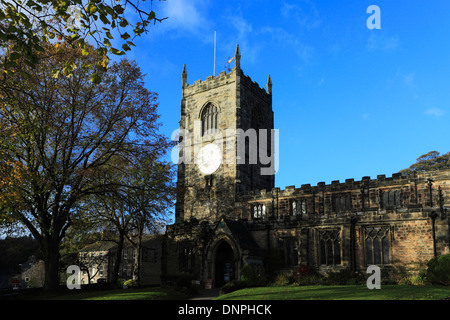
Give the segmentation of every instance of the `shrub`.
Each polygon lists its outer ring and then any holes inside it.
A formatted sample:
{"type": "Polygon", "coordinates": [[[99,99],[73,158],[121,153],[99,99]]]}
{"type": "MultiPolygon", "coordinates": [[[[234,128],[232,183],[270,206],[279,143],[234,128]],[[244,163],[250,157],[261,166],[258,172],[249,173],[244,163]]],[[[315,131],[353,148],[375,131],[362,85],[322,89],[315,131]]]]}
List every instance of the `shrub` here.
{"type": "Polygon", "coordinates": [[[308,286],[319,285],[323,284],[323,277],[318,274],[310,274],[312,275],[305,276],[298,278],[295,282],[296,285],[303,286],[308,286]]]}
{"type": "Polygon", "coordinates": [[[426,284],[425,278],[424,278],[420,275],[410,275],[405,277],[404,277],[397,283],[400,285],[422,285],[426,284]]]}
{"type": "Polygon", "coordinates": [[[437,283],[446,285],[450,285],[450,254],[446,254],[432,259],[427,263],[428,268],[426,274],[427,280],[433,283],[437,283]]]}
{"type": "Polygon", "coordinates": [[[293,277],[285,273],[281,273],[277,275],[275,279],[274,284],[278,286],[285,286],[293,282],[293,277]]]}
{"type": "Polygon", "coordinates": [[[257,287],[260,286],[267,286],[269,283],[270,282],[266,274],[264,273],[262,273],[254,276],[254,280],[252,284],[252,285],[257,287]]]}
{"type": "Polygon", "coordinates": [[[255,277],[252,269],[250,265],[246,264],[245,264],[242,269],[241,277],[241,281],[248,282],[246,283],[251,283],[255,282],[255,277]]]}
{"type": "Polygon", "coordinates": [[[138,287],[138,282],[136,280],[130,279],[123,282],[123,287],[131,288],[132,287],[138,287]]]}
{"type": "Polygon", "coordinates": [[[297,280],[301,277],[303,277],[310,276],[314,274],[314,272],[311,266],[304,265],[300,265],[294,273],[293,276],[295,280],[297,280]]]}
{"type": "Polygon", "coordinates": [[[360,273],[354,271],[348,270],[340,270],[336,272],[330,272],[326,278],[326,282],[331,285],[355,285],[365,283],[365,277],[360,273]]]}
{"type": "Polygon", "coordinates": [[[311,266],[307,266],[304,265],[300,266],[294,271],[293,275],[294,283],[297,285],[303,286],[314,285],[318,285],[322,283],[322,276],[317,273],[311,266]]]}
{"type": "Polygon", "coordinates": [[[246,264],[243,267],[240,280],[236,280],[230,281],[223,285],[220,289],[220,294],[224,294],[232,292],[238,290],[250,287],[266,286],[269,282],[267,276],[263,273],[256,275],[250,265],[246,264]]]}
{"type": "Polygon", "coordinates": [[[393,269],[382,269],[382,280],[387,278],[391,281],[387,282],[402,285],[424,285],[428,283],[427,268],[427,262],[422,260],[422,261],[413,262],[408,267],[403,263],[397,261],[393,262],[393,269]]]}
{"type": "Polygon", "coordinates": [[[187,294],[193,294],[197,293],[200,287],[192,283],[194,279],[190,274],[186,273],[182,273],[178,275],[178,276],[175,280],[175,287],[181,292],[187,294]]]}
{"type": "Polygon", "coordinates": [[[248,287],[252,287],[265,286],[269,284],[269,281],[267,276],[264,272],[256,274],[251,266],[247,264],[245,264],[242,269],[241,277],[241,281],[245,282],[247,288],[248,287]]]}
{"type": "Polygon", "coordinates": [[[398,284],[408,284],[409,282],[410,273],[405,265],[400,263],[394,263],[393,266],[394,266],[390,273],[390,278],[393,283],[398,284]]]}
{"type": "Polygon", "coordinates": [[[238,290],[243,289],[247,287],[247,285],[246,281],[236,280],[232,281],[230,281],[228,282],[220,288],[220,295],[225,294],[238,290]]]}

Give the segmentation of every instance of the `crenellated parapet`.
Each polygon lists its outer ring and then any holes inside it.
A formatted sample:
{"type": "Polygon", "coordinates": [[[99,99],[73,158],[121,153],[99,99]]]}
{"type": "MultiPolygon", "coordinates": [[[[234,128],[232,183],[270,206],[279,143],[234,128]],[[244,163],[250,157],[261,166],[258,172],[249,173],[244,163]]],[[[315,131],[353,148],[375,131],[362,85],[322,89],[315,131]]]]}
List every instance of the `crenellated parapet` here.
{"type": "Polygon", "coordinates": [[[441,171],[421,172],[413,172],[409,174],[394,173],[390,178],[379,174],[375,180],[367,176],[357,181],[353,179],[347,179],[343,182],[336,180],[328,184],[320,182],[316,185],[304,184],[299,187],[288,186],[284,189],[276,188],[269,190],[256,190],[241,195],[240,199],[245,205],[247,212],[243,211],[241,215],[252,218],[254,206],[265,205],[265,214],[279,217],[292,216],[298,213],[315,214],[337,214],[373,211],[382,212],[395,210],[399,211],[416,208],[441,210],[443,208],[450,207],[450,169],[441,171]]]}
{"type": "MultiPolygon", "coordinates": [[[[271,90],[267,91],[267,89],[265,89],[261,88],[257,82],[252,80],[250,77],[242,73],[240,79],[240,84],[246,88],[247,90],[252,92],[254,96],[255,96],[262,100],[267,102],[271,102],[272,100],[271,94],[271,90]]],[[[272,84],[270,82],[270,89],[272,84]]]]}
{"type": "Polygon", "coordinates": [[[187,81],[183,83],[183,98],[187,97],[204,92],[214,89],[236,82],[236,74],[233,72],[228,72],[222,71],[216,76],[209,76],[204,80],[197,80],[192,84],[188,84],[187,81]]]}
{"type": "MultiPolygon", "coordinates": [[[[244,74],[242,70],[235,70],[228,72],[224,71],[220,72],[217,76],[209,76],[204,80],[198,79],[192,84],[187,83],[187,75],[186,70],[184,65],[182,76],[183,74],[183,97],[187,97],[204,92],[221,87],[239,81],[240,85],[244,85],[246,89],[251,91],[255,95],[259,98],[265,101],[271,101],[271,94],[267,92],[267,90],[260,87],[258,83],[254,81],[248,76],[244,74]]],[[[270,79],[270,88],[270,89],[272,85],[270,79]]]]}

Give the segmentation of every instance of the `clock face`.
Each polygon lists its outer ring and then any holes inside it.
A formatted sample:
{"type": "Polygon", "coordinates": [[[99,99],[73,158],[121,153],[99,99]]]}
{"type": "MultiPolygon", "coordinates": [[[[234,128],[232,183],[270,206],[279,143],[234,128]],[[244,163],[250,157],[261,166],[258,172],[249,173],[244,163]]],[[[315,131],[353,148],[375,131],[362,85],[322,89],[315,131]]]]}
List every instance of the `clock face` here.
{"type": "Polygon", "coordinates": [[[199,169],[204,175],[208,175],[214,173],[218,169],[222,162],[222,152],[220,147],[213,143],[209,143],[201,148],[198,152],[196,162],[199,169]]]}

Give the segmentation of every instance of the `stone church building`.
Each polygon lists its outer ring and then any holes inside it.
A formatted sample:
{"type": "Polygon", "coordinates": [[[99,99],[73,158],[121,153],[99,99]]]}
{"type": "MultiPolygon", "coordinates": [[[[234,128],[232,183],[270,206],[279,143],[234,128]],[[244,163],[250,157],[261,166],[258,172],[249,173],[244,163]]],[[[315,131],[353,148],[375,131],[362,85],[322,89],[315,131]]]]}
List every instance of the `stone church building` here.
{"type": "Polygon", "coordinates": [[[178,189],[174,224],[169,226],[164,237],[161,274],[163,281],[173,279],[182,273],[188,273],[201,283],[218,287],[230,280],[239,279],[244,265],[249,264],[255,272],[270,274],[276,270],[293,268],[299,265],[309,265],[321,271],[346,269],[364,272],[369,264],[388,269],[397,262],[408,265],[450,252],[450,217],[447,212],[450,202],[450,171],[416,172],[410,175],[394,174],[390,177],[381,174],[375,178],[364,177],[360,180],[349,179],[314,185],[288,186],[284,190],[275,187],[273,162],[276,149],[272,103],[272,83],[269,75],[265,90],[243,73],[240,64],[240,51],[237,45],[234,58],[235,65],[232,70],[188,85],[186,66],[182,72],[182,89],[180,131],[180,159],[178,167],[178,189]]]}

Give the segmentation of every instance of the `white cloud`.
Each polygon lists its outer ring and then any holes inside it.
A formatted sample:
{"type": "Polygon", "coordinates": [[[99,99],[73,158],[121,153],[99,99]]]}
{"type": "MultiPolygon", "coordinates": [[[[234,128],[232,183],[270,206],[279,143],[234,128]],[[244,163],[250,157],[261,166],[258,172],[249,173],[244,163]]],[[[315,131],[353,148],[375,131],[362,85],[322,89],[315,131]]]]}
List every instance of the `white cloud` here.
{"type": "Polygon", "coordinates": [[[299,3],[298,1],[293,4],[288,3],[284,1],[281,7],[281,15],[286,19],[288,19],[297,23],[303,28],[310,29],[317,27],[321,24],[318,11],[313,2],[307,0],[303,0],[299,3]]]}
{"type": "Polygon", "coordinates": [[[266,33],[270,35],[272,43],[278,46],[283,47],[291,48],[304,63],[309,63],[313,57],[314,53],[314,48],[300,40],[298,37],[288,32],[280,27],[272,28],[274,27],[265,27],[261,29],[261,33],[266,33]]]}
{"type": "Polygon", "coordinates": [[[387,84],[392,87],[396,87],[398,89],[405,89],[412,94],[413,98],[416,99],[419,97],[416,91],[417,88],[416,83],[416,76],[415,72],[411,71],[408,71],[398,70],[390,76],[387,80],[387,84]]]}
{"type": "Polygon", "coordinates": [[[398,48],[400,44],[400,40],[398,35],[388,37],[383,35],[377,35],[373,32],[368,38],[367,40],[366,47],[369,51],[381,51],[390,52],[394,51],[398,48]]]}
{"type": "Polygon", "coordinates": [[[218,45],[218,49],[220,47],[221,51],[227,53],[226,58],[234,56],[237,43],[239,45],[243,60],[253,63],[256,63],[262,46],[262,43],[255,41],[254,33],[255,31],[252,24],[245,18],[239,9],[235,12],[226,14],[222,18],[228,22],[229,28],[228,32],[224,33],[218,31],[218,38],[223,36],[220,46],[218,45]]]}
{"type": "Polygon", "coordinates": [[[403,75],[403,80],[404,84],[408,87],[412,87],[414,86],[414,82],[415,74],[411,72],[403,75]]]}
{"type": "MultiPolygon", "coordinates": [[[[175,34],[181,34],[187,32],[195,35],[200,36],[206,31],[210,32],[211,27],[211,23],[207,18],[206,8],[207,10],[208,1],[192,0],[170,0],[163,3],[160,8],[161,12],[160,17],[168,17],[168,19],[158,26],[162,29],[168,29],[175,32],[175,34]]],[[[162,33],[167,35],[166,30],[162,33]]]]}
{"type": "Polygon", "coordinates": [[[446,111],[436,107],[431,107],[424,111],[425,114],[430,116],[439,117],[443,116],[446,112],[446,111]]]}

